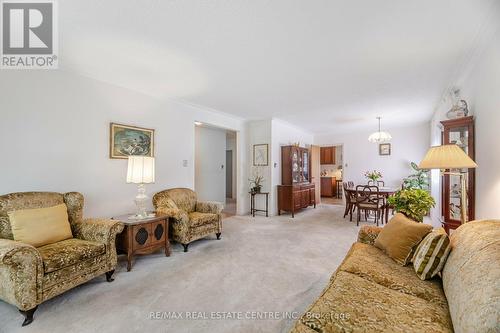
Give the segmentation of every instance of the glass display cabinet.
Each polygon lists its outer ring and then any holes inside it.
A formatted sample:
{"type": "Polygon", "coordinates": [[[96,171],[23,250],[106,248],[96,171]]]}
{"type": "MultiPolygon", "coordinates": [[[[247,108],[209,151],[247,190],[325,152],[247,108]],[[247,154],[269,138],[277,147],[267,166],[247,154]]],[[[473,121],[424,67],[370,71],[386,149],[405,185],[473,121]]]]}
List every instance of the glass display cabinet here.
{"type": "Polygon", "coordinates": [[[281,210],[291,212],[293,218],[296,211],[311,206],[315,206],[315,185],[310,180],[311,171],[310,156],[310,152],[308,148],[293,146],[283,146],[281,149],[281,161],[282,185],[278,185],[278,214],[281,214],[281,210]]]}
{"type": "MultiPolygon", "coordinates": [[[[443,175],[442,184],[442,197],[441,202],[443,221],[443,226],[448,234],[461,225],[461,188],[460,177],[456,175],[443,175]]],[[[472,116],[455,119],[440,122],[443,126],[442,141],[442,145],[451,144],[455,144],[462,148],[473,160],[475,160],[474,143],[474,120],[472,116]]],[[[465,173],[466,177],[468,208],[468,221],[474,220],[475,216],[475,169],[463,169],[459,170],[446,170],[448,171],[465,173]]]]}

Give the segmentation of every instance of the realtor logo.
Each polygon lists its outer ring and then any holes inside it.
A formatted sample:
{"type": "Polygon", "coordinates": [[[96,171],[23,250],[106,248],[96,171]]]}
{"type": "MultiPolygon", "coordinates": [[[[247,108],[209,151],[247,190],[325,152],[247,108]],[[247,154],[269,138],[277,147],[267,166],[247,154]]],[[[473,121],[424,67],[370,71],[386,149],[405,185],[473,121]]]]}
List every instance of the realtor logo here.
{"type": "Polygon", "coordinates": [[[47,0],[43,1],[33,0],[2,0],[1,5],[2,31],[1,35],[2,39],[1,44],[2,49],[1,68],[14,69],[52,69],[57,68],[57,29],[55,17],[55,4],[54,0],[47,0]]]}

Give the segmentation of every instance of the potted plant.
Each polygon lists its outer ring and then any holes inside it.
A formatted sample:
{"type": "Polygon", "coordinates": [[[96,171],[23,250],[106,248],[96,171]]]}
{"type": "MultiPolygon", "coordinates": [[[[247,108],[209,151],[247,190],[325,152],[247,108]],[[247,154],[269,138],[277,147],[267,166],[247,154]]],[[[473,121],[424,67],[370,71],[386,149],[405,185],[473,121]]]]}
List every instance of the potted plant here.
{"type": "Polygon", "coordinates": [[[426,190],[420,189],[404,189],[398,191],[393,195],[388,198],[388,204],[393,207],[396,212],[402,213],[411,219],[417,222],[423,222],[423,218],[429,213],[431,208],[435,207],[435,201],[432,197],[426,190]]]}
{"type": "Polygon", "coordinates": [[[264,181],[264,179],[260,172],[259,168],[255,168],[252,176],[249,180],[250,184],[250,188],[251,192],[256,193],[260,193],[260,192],[262,188],[262,184],[264,181]]]}
{"type": "Polygon", "coordinates": [[[428,175],[428,171],[426,170],[420,169],[416,163],[412,162],[411,161],[411,166],[414,171],[415,169],[415,174],[412,174],[403,180],[403,187],[407,189],[419,189],[428,190],[429,188],[428,175]]]}
{"type": "Polygon", "coordinates": [[[382,174],[378,171],[374,170],[375,171],[366,171],[365,173],[365,177],[370,180],[374,183],[377,184],[377,181],[382,178],[382,174]]]}

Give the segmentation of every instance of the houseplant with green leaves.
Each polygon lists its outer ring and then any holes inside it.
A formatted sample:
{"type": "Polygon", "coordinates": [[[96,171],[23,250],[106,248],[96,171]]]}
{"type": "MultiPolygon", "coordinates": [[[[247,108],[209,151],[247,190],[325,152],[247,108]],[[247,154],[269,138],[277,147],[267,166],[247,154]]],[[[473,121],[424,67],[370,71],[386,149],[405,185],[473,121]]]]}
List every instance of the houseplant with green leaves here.
{"type": "Polygon", "coordinates": [[[402,213],[411,219],[417,222],[423,222],[423,218],[429,213],[431,208],[435,207],[435,201],[427,191],[422,189],[403,189],[398,191],[393,195],[388,198],[388,204],[393,207],[396,212],[402,213]]]}
{"type": "Polygon", "coordinates": [[[403,180],[403,187],[407,189],[418,189],[429,190],[429,171],[427,170],[420,169],[416,163],[411,162],[411,167],[415,172],[403,180]]]}

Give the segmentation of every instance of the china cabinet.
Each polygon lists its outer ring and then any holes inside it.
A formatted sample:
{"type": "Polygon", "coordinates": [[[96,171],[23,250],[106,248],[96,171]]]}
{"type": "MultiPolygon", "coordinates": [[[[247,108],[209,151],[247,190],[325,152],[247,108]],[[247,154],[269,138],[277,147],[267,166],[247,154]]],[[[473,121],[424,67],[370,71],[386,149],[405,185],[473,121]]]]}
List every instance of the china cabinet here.
{"type": "Polygon", "coordinates": [[[280,215],[282,210],[290,212],[294,218],[295,212],[303,208],[306,208],[312,205],[316,207],[315,192],[315,184],[311,182],[311,176],[310,153],[309,149],[295,146],[281,146],[282,181],[282,185],[278,185],[278,214],[280,215]]]}
{"type": "MultiPolygon", "coordinates": [[[[443,221],[443,226],[448,233],[460,226],[461,192],[461,188],[460,177],[456,175],[448,175],[444,174],[442,181],[442,198],[441,202],[443,221]]],[[[442,121],[443,128],[442,137],[442,144],[456,144],[460,147],[475,161],[474,136],[474,121],[473,116],[460,118],[451,120],[442,121]]],[[[475,169],[450,170],[452,171],[466,173],[466,178],[468,205],[468,220],[471,221],[475,219],[475,169]]]]}

